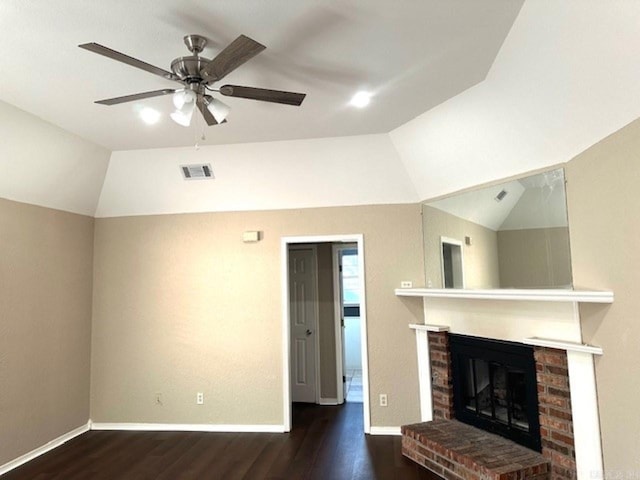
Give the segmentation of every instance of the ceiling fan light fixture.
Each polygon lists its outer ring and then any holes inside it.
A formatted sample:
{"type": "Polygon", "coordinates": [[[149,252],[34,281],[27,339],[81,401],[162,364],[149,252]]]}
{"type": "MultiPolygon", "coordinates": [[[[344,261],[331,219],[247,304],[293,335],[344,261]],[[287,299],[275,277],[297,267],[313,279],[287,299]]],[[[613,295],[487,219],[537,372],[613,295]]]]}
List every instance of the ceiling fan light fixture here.
{"type": "Polygon", "coordinates": [[[170,118],[176,123],[180,125],[185,127],[189,127],[192,119],[194,108],[189,109],[177,110],[170,114],[170,118]]]}
{"type": "Polygon", "coordinates": [[[213,115],[215,119],[218,123],[222,123],[227,117],[230,111],[230,107],[224,103],[218,100],[211,96],[207,95],[205,98],[205,102],[208,110],[213,115]]]}
{"type": "Polygon", "coordinates": [[[238,85],[224,85],[218,89],[210,88],[213,84],[220,81],[226,76],[264,50],[267,47],[244,35],[240,35],[211,60],[199,56],[208,41],[204,36],[192,34],[184,37],[185,45],[193,55],[175,58],[171,63],[171,72],[94,42],[79,45],[79,47],[94,53],[145,71],[168,80],[178,82],[184,87],[179,90],[168,88],[100,100],[94,103],[105,105],[114,105],[172,94],[175,111],[169,115],[173,121],[184,126],[190,125],[195,107],[202,115],[207,125],[211,126],[226,122],[230,108],[221,102],[205,95],[206,90],[215,91],[225,96],[296,106],[300,106],[307,94],[238,85]]]}
{"type": "Polygon", "coordinates": [[[191,121],[196,104],[197,94],[191,90],[186,89],[174,92],[173,101],[176,111],[170,114],[170,118],[176,123],[182,126],[186,127],[190,126],[191,121]]]}
{"type": "Polygon", "coordinates": [[[195,103],[197,96],[195,92],[191,90],[187,89],[182,89],[175,92],[173,96],[173,104],[177,110],[183,110],[184,107],[190,103],[195,103]]]}

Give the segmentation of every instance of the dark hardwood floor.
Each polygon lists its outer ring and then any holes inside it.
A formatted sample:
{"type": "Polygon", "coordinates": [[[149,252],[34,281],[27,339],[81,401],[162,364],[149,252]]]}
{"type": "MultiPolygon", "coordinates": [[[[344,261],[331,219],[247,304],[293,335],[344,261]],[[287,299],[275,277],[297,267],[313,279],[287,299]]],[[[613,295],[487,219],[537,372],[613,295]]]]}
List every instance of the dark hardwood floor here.
{"type": "Polygon", "coordinates": [[[113,480],[122,479],[141,480],[276,479],[299,479],[348,480],[383,479],[404,480],[421,479],[438,480],[438,477],[423,469],[401,455],[401,436],[367,436],[363,435],[362,404],[348,403],[338,407],[295,404],[293,411],[293,430],[287,434],[159,432],[128,432],[90,431],[70,441],[58,448],[0,477],[1,480],[95,480],[113,480]]]}

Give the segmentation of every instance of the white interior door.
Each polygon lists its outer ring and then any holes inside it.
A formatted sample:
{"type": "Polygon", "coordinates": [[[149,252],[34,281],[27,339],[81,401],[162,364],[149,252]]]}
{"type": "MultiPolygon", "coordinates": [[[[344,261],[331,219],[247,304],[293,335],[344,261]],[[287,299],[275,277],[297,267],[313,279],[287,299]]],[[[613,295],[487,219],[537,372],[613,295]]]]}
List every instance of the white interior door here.
{"type": "Polygon", "coordinates": [[[316,403],[317,397],[316,352],[317,320],[317,292],[316,253],[314,248],[304,248],[289,250],[290,315],[291,323],[291,381],[292,401],[316,403]]]}

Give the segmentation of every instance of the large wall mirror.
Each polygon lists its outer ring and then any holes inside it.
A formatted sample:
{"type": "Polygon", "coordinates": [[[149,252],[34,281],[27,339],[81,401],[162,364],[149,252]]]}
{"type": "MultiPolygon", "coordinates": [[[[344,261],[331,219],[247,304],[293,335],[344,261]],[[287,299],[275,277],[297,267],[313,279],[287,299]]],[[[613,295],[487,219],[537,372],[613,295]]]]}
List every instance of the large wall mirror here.
{"type": "Polygon", "coordinates": [[[497,289],[502,288],[572,288],[572,282],[564,171],[557,169],[496,185],[452,195],[423,205],[423,224],[427,286],[435,288],[497,289]]]}

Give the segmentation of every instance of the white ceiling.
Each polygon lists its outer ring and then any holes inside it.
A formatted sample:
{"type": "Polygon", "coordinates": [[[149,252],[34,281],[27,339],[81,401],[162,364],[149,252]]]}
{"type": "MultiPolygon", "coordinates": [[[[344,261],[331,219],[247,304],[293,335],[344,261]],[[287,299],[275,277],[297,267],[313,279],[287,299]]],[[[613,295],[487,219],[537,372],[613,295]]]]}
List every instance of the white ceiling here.
{"type": "Polygon", "coordinates": [[[49,123],[40,120],[32,115],[6,103],[0,101],[0,197],[12,200],[91,216],[95,214],[108,166],[111,152],[49,123]]]}
{"type": "Polygon", "coordinates": [[[261,143],[206,146],[197,150],[192,147],[183,147],[154,150],[152,155],[148,150],[121,151],[112,154],[95,217],[194,212],[260,210],[381,204],[418,203],[418,197],[412,182],[404,170],[388,135],[373,135],[261,143]],[[210,163],[216,179],[184,181],[179,164],[210,163]]]}
{"type": "Polygon", "coordinates": [[[94,41],[168,70],[172,58],[189,54],[181,40],[186,33],[201,33],[211,40],[204,56],[212,57],[242,32],[267,46],[267,50],[225,78],[225,82],[308,93],[300,108],[229,98],[223,100],[233,108],[228,124],[207,128],[207,144],[222,144],[342,136],[387,132],[483,80],[522,5],[522,0],[405,0],[391,3],[387,0],[247,0],[191,1],[147,0],[133,2],[94,0],[50,0],[46,1],[2,0],[0,7],[0,56],[4,66],[0,80],[0,99],[113,151],[193,145],[196,128],[182,129],[167,118],[172,101],[167,97],[109,107],[92,104],[95,100],[180,85],[76,47],[80,44],[94,41]],[[134,112],[141,105],[152,106],[165,114],[161,122],[152,127],[143,124],[134,112]],[[351,96],[361,88],[375,94],[371,107],[360,111],[347,105],[351,96]]]}
{"type": "Polygon", "coordinates": [[[0,82],[0,113],[0,197],[91,215],[104,216],[388,203],[412,203],[568,161],[640,116],[640,2],[625,0],[530,0],[526,2],[458,0],[389,2],[381,1],[217,1],[200,8],[184,1],[176,8],[165,2],[29,1],[1,0],[0,5],[0,51],[4,64],[0,82]],[[304,81],[310,98],[320,98],[323,105],[304,104],[304,109],[238,101],[231,123],[210,129],[209,143],[246,143],[242,145],[211,145],[193,150],[194,133],[166,121],[156,128],[147,128],[129,111],[93,105],[95,99],[165,86],[162,79],[77,48],[76,44],[94,40],[136,56],[133,46],[146,50],[139,58],[166,67],[164,58],[184,54],[181,37],[185,31],[202,31],[216,25],[211,42],[221,48],[240,31],[266,43],[269,49],[229,76],[229,81],[294,90],[304,81]],[[211,163],[217,176],[211,183],[182,182],[178,166],[189,161],[211,163]],[[353,90],[363,87],[378,91],[370,109],[352,110],[345,105],[353,90]],[[384,134],[350,135],[375,127],[388,132],[387,123],[401,126],[384,134]],[[136,149],[111,153],[95,144],[136,149]],[[355,79],[343,72],[374,72],[355,79]],[[139,90],[131,90],[129,83],[141,83],[139,90]],[[474,85],[446,100],[466,85],[474,85]],[[511,29],[505,18],[515,18],[511,29]]]}
{"type": "Polygon", "coordinates": [[[639,117],[640,111],[640,1],[618,0],[528,0],[524,4],[489,73],[486,80],[389,133],[421,199],[429,199],[484,183],[567,162],[591,146],[639,117]]]}

